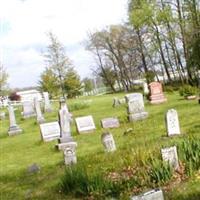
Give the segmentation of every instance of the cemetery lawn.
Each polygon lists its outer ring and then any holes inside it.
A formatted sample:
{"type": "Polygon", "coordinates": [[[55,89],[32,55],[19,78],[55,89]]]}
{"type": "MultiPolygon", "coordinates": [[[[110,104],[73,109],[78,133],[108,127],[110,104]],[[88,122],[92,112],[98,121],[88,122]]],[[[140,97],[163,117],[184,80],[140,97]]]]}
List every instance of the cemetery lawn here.
{"type": "MultiPolygon", "coordinates": [[[[127,122],[126,104],[115,108],[112,107],[113,97],[123,98],[124,94],[120,93],[113,95],[106,95],[94,97],[85,97],[73,100],[68,100],[69,107],[77,109],[83,100],[91,100],[90,106],[80,109],[72,111],[73,117],[92,115],[95,121],[97,130],[93,133],[79,135],[76,130],[74,122],[72,126],[72,133],[75,140],[78,144],[77,151],[77,155],[78,165],[84,165],[90,174],[94,174],[97,172],[104,174],[111,172],[118,172],[124,169],[128,169],[132,166],[136,166],[139,161],[147,159],[149,155],[159,157],[161,148],[179,144],[189,136],[200,139],[200,107],[196,100],[187,101],[183,99],[176,93],[166,94],[168,102],[160,105],[150,105],[146,100],[145,108],[149,113],[149,117],[145,120],[132,123],[127,122]],[[104,149],[101,143],[101,135],[104,130],[100,127],[100,120],[107,117],[118,117],[120,121],[121,127],[119,128],[110,130],[115,140],[117,151],[109,154],[104,152],[104,149]],[[181,129],[181,136],[166,138],[165,119],[165,113],[172,108],[176,109],[178,113],[181,129]],[[124,131],[129,128],[133,128],[133,132],[123,135],[124,131]]],[[[18,125],[23,129],[23,133],[16,136],[9,137],[7,133],[9,125],[8,114],[6,110],[7,118],[0,122],[0,199],[5,200],[13,200],[31,199],[46,200],[65,199],[74,200],[83,199],[63,194],[60,190],[59,185],[60,181],[64,174],[65,170],[63,154],[55,149],[56,141],[45,143],[41,141],[39,127],[36,123],[34,118],[24,120],[21,116],[21,109],[19,106],[15,112],[18,125]],[[40,173],[31,174],[27,172],[27,167],[35,163],[41,167],[40,173]]],[[[170,200],[200,200],[200,171],[195,171],[193,175],[189,177],[185,176],[184,180],[171,182],[162,185],[164,190],[165,199],[170,200]]],[[[57,117],[58,102],[54,102],[54,112],[50,113],[45,113],[45,118],[47,122],[56,121],[57,117]]],[[[127,190],[127,196],[134,192],[136,193],[141,192],[141,187],[139,190],[127,190]]],[[[142,190],[146,191],[153,188],[153,182],[151,186],[145,186],[142,190]]],[[[122,199],[128,199],[123,196],[122,199]]]]}

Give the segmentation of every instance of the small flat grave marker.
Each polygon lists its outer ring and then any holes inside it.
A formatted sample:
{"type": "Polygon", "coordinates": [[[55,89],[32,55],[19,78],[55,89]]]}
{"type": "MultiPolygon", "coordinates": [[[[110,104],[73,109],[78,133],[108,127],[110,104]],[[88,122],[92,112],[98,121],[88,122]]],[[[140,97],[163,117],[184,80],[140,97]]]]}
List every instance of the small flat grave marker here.
{"type": "Polygon", "coordinates": [[[131,200],[164,200],[164,196],[162,190],[158,189],[154,189],[156,190],[152,190],[148,192],[144,193],[140,195],[131,197],[131,200]]]}
{"type": "Polygon", "coordinates": [[[79,117],[75,119],[76,124],[78,132],[81,133],[88,132],[92,131],[96,129],[93,118],[90,114],[89,116],[79,117]]]}
{"type": "Polygon", "coordinates": [[[45,141],[49,141],[54,140],[60,138],[60,127],[58,122],[49,122],[51,123],[46,123],[40,124],[40,128],[41,136],[44,142],[45,141]]]}
{"type": "Polygon", "coordinates": [[[106,128],[104,129],[109,128],[118,128],[120,126],[118,118],[105,118],[101,120],[101,121],[102,128],[106,128]]]}

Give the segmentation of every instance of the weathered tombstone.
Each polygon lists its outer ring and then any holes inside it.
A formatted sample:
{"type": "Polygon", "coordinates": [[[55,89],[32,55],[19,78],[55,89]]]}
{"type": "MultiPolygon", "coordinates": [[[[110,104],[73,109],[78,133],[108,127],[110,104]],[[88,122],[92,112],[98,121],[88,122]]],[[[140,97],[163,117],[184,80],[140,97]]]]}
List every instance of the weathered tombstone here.
{"type": "Polygon", "coordinates": [[[168,137],[169,136],[180,134],[180,129],[178,115],[176,110],[175,109],[171,109],[167,111],[166,118],[166,125],[168,137]]]}
{"type": "Polygon", "coordinates": [[[0,112],[0,120],[1,120],[5,119],[5,115],[6,117],[5,112],[0,112]]]}
{"type": "Polygon", "coordinates": [[[60,109],[66,109],[67,111],[68,112],[69,112],[66,102],[65,98],[63,97],[61,97],[59,103],[60,101],[60,109]]]}
{"type": "Polygon", "coordinates": [[[49,93],[47,92],[43,92],[44,102],[44,111],[47,112],[52,112],[52,110],[49,98],[49,93]]]}
{"type": "Polygon", "coordinates": [[[125,104],[126,102],[125,98],[122,98],[118,100],[119,102],[119,104],[125,104]]]}
{"type": "Polygon", "coordinates": [[[143,84],[143,91],[145,95],[149,94],[148,84],[145,82],[143,84]]]}
{"type": "Polygon", "coordinates": [[[69,110],[65,108],[67,107],[61,107],[63,108],[59,110],[59,121],[61,132],[61,136],[59,140],[60,143],[66,142],[73,141],[71,134],[70,121],[71,123],[71,114],[67,111],[69,110]]]}
{"type": "Polygon", "coordinates": [[[50,141],[60,138],[60,127],[58,122],[48,122],[50,123],[46,123],[40,124],[40,129],[41,137],[43,141],[50,141]]]}
{"type": "Polygon", "coordinates": [[[70,142],[66,143],[64,148],[62,149],[64,154],[65,165],[69,165],[76,164],[77,162],[76,151],[77,143],[75,142],[70,142]]]}
{"type": "Polygon", "coordinates": [[[105,118],[101,120],[101,122],[102,128],[118,128],[120,126],[118,118],[105,118]]]}
{"type": "Polygon", "coordinates": [[[22,130],[16,123],[16,122],[13,106],[9,105],[8,105],[9,116],[10,126],[8,132],[8,134],[9,136],[18,134],[18,133],[22,132],[22,130]]]}
{"type": "Polygon", "coordinates": [[[115,142],[113,137],[111,133],[107,132],[102,134],[101,139],[102,143],[105,148],[105,151],[110,152],[115,151],[116,149],[115,142]]]}
{"type": "Polygon", "coordinates": [[[93,119],[93,118],[90,114],[90,116],[79,117],[75,119],[76,124],[78,132],[81,133],[90,132],[96,129],[93,119]]]}
{"type": "Polygon", "coordinates": [[[23,105],[23,117],[26,118],[32,117],[36,115],[35,112],[34,108],[33,103],[32,101],[24,101],[22,105],[23,105]]]}
{"type": "Polygon", "coordinates": [[[120,105],[119,100],[117,97],[114,97],[113,101],[113,105],[111,106],[116,107],[120,105]]]}
{"type": "Polygon", "coordinates": [[[161,83],[157,82],[153,82],[149,84],[150,90],[150,103],[153,104],[157,104],[162,103],[167,101],[167,100],[164,95],[161,83]]]}
{"type": "Polygon", "coordinates": [[[38,100],[36,96],[34,99],[34,103],[36,114],[37,121],[40,125],[40,123],[44,123],[45,121],[45,120],[42,114],[40,106],[40,102],[38,100]]]}
{"type": "Polygon", "coordinates": [[[177,150],[176,146],[171,147],[162,149],[161,148],[161,152],[163,161],[169,162],[170,166],[174,168],[175,170],[179,169],[179,163],[178,159],[177,150]]]}
{"type": "Polygon", "coordinates": [[[135,196],[131,197],[131,200],[164,200],[164,196],[162,190],[158,189],[154,189],[154,190],[149,191],[138,196],[135,196]]]}
{"type": "Polygon", "coordinates": [[[128,113],[129,121],[135,121],[144,119],[148,117],[148,113],[146,112],[145,111],[144,106],[143,95],[140,93],[131,93],[133,94],[126,95],[126,99],[128,103],[128,113]]]}

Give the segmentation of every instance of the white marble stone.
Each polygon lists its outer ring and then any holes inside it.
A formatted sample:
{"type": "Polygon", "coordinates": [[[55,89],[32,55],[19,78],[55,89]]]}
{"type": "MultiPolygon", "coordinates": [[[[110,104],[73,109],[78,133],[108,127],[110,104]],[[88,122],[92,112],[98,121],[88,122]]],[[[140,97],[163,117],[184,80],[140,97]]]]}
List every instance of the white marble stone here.
{"type": "Polygon", "coordinates": [[[77,143],[75,142],[67,142],[69,143],[65,143],[62,149],[64,154],[64,157],[65,165],[69,165],[76,164],[77,162],[76,151],[77,143]]]}
{"type": "Polygon", "coordinates": [[[52,110],[51,104],[49,98],[49,93],[47,92],[43,92],[44,102],[44,111],[47,112],[51,112],[52,110]]]}
{"type": "Polygon", "coordinates": [[[112,152],[116,150],[116,147],[114,139],[112,134],[108,132],[107,133],[103,133],[101,137],[101,140],[103,145],[105,149],[105,151],[110,152],[112,152]]]}
{"type": "Polygon", "coordinates": [[[118,118],[117,118],[111,117],[113,118],[105,118],[101,120],[101,121],[102,128],[106,128],[104,129],[109,128],[118,128],[120,125],[118,118]]]}
{"type": "Polygon", "coordinates": [[[140,195],[131,197],[131,200],[164,200],[164,196],[162,190],[158,189],[154,189],[156,190],[152,190],[147,192],[140,195]]]}
{"type": "Polygon", "coordinates": [[[31,101],[24,101],[22,105],[23,107],[23,116],[24,118],[28,118],[32,117],[36,115],[34,108],[33,102],[31,101]]]}
{"type": "Polygon", "coordinates": [[[37,97],[35,97],[34,100],[34,105],[36,113],[37,122],[40,123],[44,123],[45,121],[44,117],[41,111],[40,102],[39,102],[37,97]]]}

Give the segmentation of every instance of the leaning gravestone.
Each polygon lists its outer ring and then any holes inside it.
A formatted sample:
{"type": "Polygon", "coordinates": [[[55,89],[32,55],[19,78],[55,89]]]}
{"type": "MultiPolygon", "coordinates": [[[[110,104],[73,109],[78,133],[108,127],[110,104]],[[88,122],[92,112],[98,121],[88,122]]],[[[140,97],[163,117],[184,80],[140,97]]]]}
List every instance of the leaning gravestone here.
{"type": "Polygon", "coordinates": [[[106,128],[104,129],[109,128],[118,128],[120,126],[118,118],[105,118],[101,120],[101,121],[102,128],[106,128]]]}
{"type": "Polygon", "coordinates": [[[143,95],[140,93],[133,93],[125,96],[126,98],[127,103],[128,101],[128,115],[129,121],[135,121],[144,119],[148,117],[148,113],[146,112],[145,111],[144,106],[143,95]]]}
{"type": "Polygon", "coordinates": [[[26,118],[32,117],[36,115],[35,112],[34,108],[33,103],[32,101],[24,101],[22,105],[23,105],[23,117],[26,118]]]}
{"type": "Polygon", "coordinates": [[[153,104],[157,104],[162,103],[167,101],[167,100],[164,95],[161,83],[157,82],[153,82],[149,84],[150,90],[150,103],[153,104]]]}
{"type": "Polygon", "coordinates": [[[178,159],[177,150],[176,146],[171,147],[162,149],[161,148],[161,152],[163,161],[169,162],[169,165],[176,170],[179,169],[179,163],[178,159]]]}
{"type": "Polygon", "coordinates": [[[8,131],[8,135],[10,136],[15,135],[21,132],[22,132],[22,130],[16,123],[16,122],[13,106],[9,105],[8,105],[8,109],[9,115],[10,126],[8,131]]]}
{"type": "Polygon", "coordinates": [[[40,124],[40,130],[41,136],[43,141],[50,141],[60,138],[60,127],[58,122],[48,122],[50,123],[46,123],[40,124]]]}
{"type": "Polygon", "coordinates": [[[166,118],[166,125],[168,136],[170,136],[180,134],[180,129],[178,115],[176,110],[175,109],[171,109],[167,111],[166,118]]]}
{"type": "Polygon", "coordinates": [[[150,191],[145,193],[138,196],[135,196],[131,197],[131,200],[164,200],[164,196],[162,190],[158,189],[154,189],[156,190],[152,190],[150,191]]]}
{"type": "Polygon", "coordinates": [[[105,151],[110,152],[115,151],[116,149],[115,142],[113,137],[111,133],[107,132],[102,134],[101,139],[102,143],[105,148],[105,151]]]}
{"type": "Polygon", "coordinates": [[[93,118],[90,114],[90,116],[79,117],[75,119],[76,124],[78,132],[81,133],[90,132],[96,129],[93,118]]]}
{"type": "Polygon", "coordinates": [[[40,123],[44,123],[45,121],[45,120],[42,114],[40,106],[40,102],[38,100],[36,96],[34,99],[34,103],[36,114],[37,121],[40,125],[40,123]]]}
{"type": "Polygon", "coordinates": [[[76,164],[77,162],[76,151],[77,143],[75,142],[68,142],[67,144],[66,142],[64,149],[62,149],[64,154],[65,165],[69,165],[76,164]]]}
{"type": "Polygon", "coordinates": [[[47,92],[43,92],[44,102],[44,111],[47,112],[51,112],[52,110],[49,98],[49,93],[47,92]]]}

